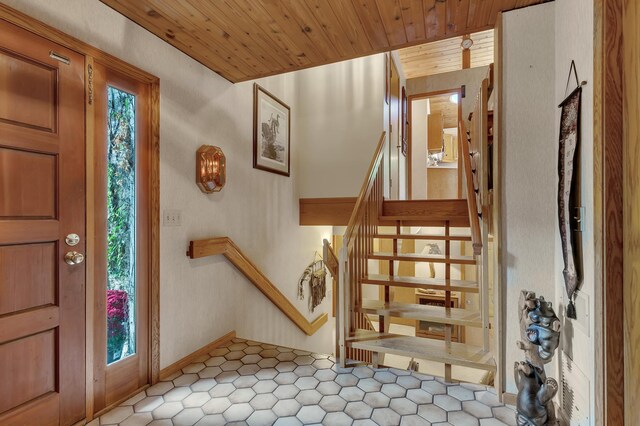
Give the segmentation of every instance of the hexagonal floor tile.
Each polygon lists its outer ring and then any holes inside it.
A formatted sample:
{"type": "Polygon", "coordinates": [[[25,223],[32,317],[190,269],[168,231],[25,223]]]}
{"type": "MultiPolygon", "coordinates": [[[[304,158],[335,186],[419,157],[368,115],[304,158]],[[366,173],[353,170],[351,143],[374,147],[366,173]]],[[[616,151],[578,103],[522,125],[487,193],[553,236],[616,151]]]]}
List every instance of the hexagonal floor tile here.
{"type": "Polygon", "coordinates": [[[442,394],[446,394],[447,393],[446,386],[434,380],[430,380],[432,381],[423,381],[421,385],[422,389],[428,392],[432,395],[442,394]]]}
{"type": "Polygon", "coordinates": [[[167,402],[152,411],[153,419],[169,419],[173,417],[184,409],[184,408],[180,402],[167,402]]]}
{"type": "Polygon", "coordinates": [[[259,371],[260,367],[256,364],[246,364],[248,365],[244,365],[237,370],[240,375],[243,376],[253,375],[259,371]]]}
{"type": "Polygon", "coordinates": [[[256,396],[256,393],[250,388],[241,388],[243,389],[238,389],[231,393],[228,397],[232,404],[245,403],[249,402],[252,398],[256,396]]]}
{"type": "Polygon", "coordinates": [[[406,376],[399,376],[396,382],[399,385],[407,389],[416,389],[421,387],[421,381],[418,379],[414,377],[409,375],[404,375],[406,376]]]}
{"type": "Polygon", "coordinates": [[[206,367],[204,363],[193,363],[189,365],[181,369],[184,374],[193,373],[197,373],[206,367]]]}
{"type": "MultiPolygon", "coordinates": [[[[228,383],[232,382],[241,376],[239,374],[237,371],[227,371],[221,373],[214,377],[218,383],[228,383]]],[[[211,368],[215,368],[217,367],[213,367],[211,368]]]]}
{"type": "Polygon", "coordinates": [[[248,388],[254,386],[258,381],[258,379],[253,375],[244,375],[246,376],[241,376],[235,380],[233,381],[233,385],[237,388],[248,388]]]}
{"type": "Polygon", "coordinates": [[[271,409],[278,402],[278,398],[277,398],[271,393],[267,393],[263,394],[258,394],[248,402],[256,410],[260,410],[271,409]]]}
{"type": "Polygon", "coordinates": [[[285,361],[277,364],[275,367],[279,372],[293,372],[298,366],[294,362],[290,361],[285,361]]]}
{"type": "Polygon", "coordinates": [[[240,351],[233,351],[224,355],[225,358],[229,361],[235,361],[239,360],[246,355],[244,352],[240,351]]]}
{"type": "Polygon", "coordinates": [[[462,409],[461,402],[458,400],[448,395],[435,395],[433,403],[446,411],[458,411],[462,409]]]}
{"type": "Polygon", "coordinates": [[[408,416],[402,416],[400,424],[400,426],[429,426],[432,424],[421,417],[417,415],[410,415],[408,416]]]}
{"type": "Polygon", "coordinates": [[[432,423],[443,422],[447,421],[447,413],[441,408],[435,405],[431,404],[425,404],[427,405],[422,405],[418,407],[418,415],[422,417],[428,421],[432,423]]]}
{"type": "Polygon", "coordinates": [[[246,421],[249,426],[260,426],[271,425],[277,420],[277,416],[270,410],[266,409],[264,410],[260,410],[254,411],[251,415],[246,421]]]}
{"type": "Polygon", "coordinates": [[[300,392],[299,388],[292,384],[286,385],[281,385],[276,388],[273,393],[277,398],[282,399],[288,399],[293,398],[300,392]]]}
{"type": "Polygon", "coordinates": [[[279,362],[276,358],[264,358],[256,364],[261,367],[259,368],[266,369],[271,369],[276,366],[279,362]]]}
{"type": "Polygon", "coordinates": [[[296,382],[298,380],[299,376],[292,372],[286,372],[282,373],[279,373],[274,379],[274,381],[280,385],[292,384],[296,382]]]}
{"type": "Polygon", "coordinates": [[[300,377],[294,384],[299,388],[302,390],[313,389],[315,389],[319,383],[319,382],[316,378],[312,377],[300,377]]]}
{"type": "Polygon", "coordinates": [[[406,398],[412,401],[417,404],[425,404],[432,403],[433,399],[431,394],[421,389],[409,389],[407,392],[406,398]]]}
{"type": "Polygon", "coordinates": [[[278,371],[273,368],[262,368],[262,369],[257,372],[256,372],[255,376],[260,380],[264,380],[273,379],[279,374],[278,371]]]}
{"type": "Polygon", "coordinates": [[[204,415],[203,411],[199,408],[187,408],[182,411],[172,418],[172,421],[175,426],[190,426],[196,424],[204,415]]]}
{"type": "Polygon", "coordinates": [[[394,426],[399,425],[400,421],[400,415],[393,410],[389,408],[378,408],[373,410],[373,414],[371,415],[371,419],[380,426],[394,426]]]}
{"type": "Polygon", "coordinates": [[[201,379],[195,382],[190,386],[193,392],[207,392],[213,388],[217,383],[214,379],[208,378],[204,379],[201,379]]]}
{"type": "Polygon", "coordinates": [[[478,401],[466,401],[462,402],[462,407],[463,411],[467,412],[477,418],[485,418],[492,417],[493,415],[491,408],[485,405],[478,401]]]}
{"type": "Polygon", "coordinates": [[[259,362],[263,359],[260,355],[254,354],[248,354],[241,358],[240,361],[245,364],[256,364],[259,362]]]}
{"type": "Polygon", "coordinates": [[[340,390],[339,395],[344,399],[349,402],[354,401],[362,401],[366,393],[359,388],[354,386],[350,386],[348,387],[344,387],[340,390]]]}
{"type": "Polygon", "coordinates": [[[207,367],[200,371],[198,373],[199,378],[205,379],[206,378],[213,378],[217,376],[222,373],[222,371],[220,367],[216,366],[209,366],[211,367],[207,367]]]}
{"type": "Polygon", "coordinates": [[[166,393],[163,397],[165,402],[177,402],[181,401],[185,398],[191,394],[191,389],[188,387],[177,387],[166,393]]]}
{"type": "Polygon", "coordinates": [[[301,365],[296,368],[293,372],[297,375],[302,377],[303,376],[313,376],[317,370],[316,368],[311,365],[301,365]]]}
{"type": "Polygon", "coordinates": [[[411,415],[417,413],[417,404],[413,402],[406,398],[393,398],[390,403],[389,408],[401,415],[411,415]]]}
{"type": "Polygon", "coordinates": [[[361,379],[369,378],[373,377],[375,373],[371,368],[364,366],[354,367],[352,374],[361,379]]]}
{"type": "Polygon", "coordinates": [[[125,419],[134,414],[134,409],[130,406],[126,406],[122,407],[117,407],[100,417],[100,424],[118,424],[124,421],[125,419]]]}
{"type": "Polygon", "coordinates": [[[377,408],[384,408],[389,406],[390,402],[390,398],[384,394],[380,392],[374,392],[370,393],[367,393],[364,398],[363,401],[372,407],[377,408]]]}
{"type": "Polygon", "coordinates": [[[149,396],[157,396],[162,395],[166,393],[174,387],[173,382],[158,382],[158,383],[150,387],[146,390],[146,394],[149,396]]]}
{"type": "MultiPolygon", "coordinates": [[[[215,415],[206,415],[194,426],[222,426],[226,424],[226,420],[222,414],[217,414],[215,415]]],[[[166,426],[172,426],[171,422],[166,426]]],[[[152,424],[148,426],[153,426],[152,424]]]]}
{"type": "Polygon", "coordinates": [[[448,386],[447,389],[447,393],[457,399],[461,401],[470,401],[476,399],[473,391],[461,386],[448,386]]]}
{"type": "Polygon", "coordinates": [[[273,380],[260,380],[255,384],[254,384],[252,388],[257,394],[268,393],[272,393],[278,386],[278,384],[273,380]]]}
{"type": "Polygon", "coordinates": [[[224,383],[222,384],[218,384],[212,388],[209,392],[209,393],[212,398],[219,397],[227,396],[231,394],[232,392],[236,390],[236,388],[230,383],[224,383]]]}
{"type": "Polygon", "coordinates": [[[276,403],[272,409],[273,412],[279,417],[295,416],[302,406],[294,399],[281,399],[276,403]]]}
{"type": "Polygon", "coordinates": [[[360,419],[366,419],[370,418],[373,411],[373,408],[361,401],[357,401],[355,402],[348,402],[344,410],[345,413],[355,420],[360,419]]]}
{"type": "Polygon", "coordinates": [[[360,379],[357,384],[357,386],[361,389],[366,392],[376,392],[381,390],[382,384],[376,380],[372,378],[366,378],[364,379],[360,379]]]}
{"type": "Polygon", "coordinates": [[[328,369],[333,367],[334,363],[331,361],[327,359],[316,359],[313,363],[312,365],[317,369],[328,369]]]}
{"type": "Polygon", "coordinates": [[[254,411],[252,407],[247,403],[242,403],[238,404],[232,404],[223,414],[226,419],[231,422],[243,421],[247,419],[254,411]]]}
{"type": "Polygon", "coordinates": [[[292,361],[298,356],[292,352],[286,352],[284,353],[280,353],[275,357],[280,361],[292,361]]]}
{"type": "Polygon", "coordinates": [[[395,383],[397,379],[396,375],[388,371],[379,371],[374,374],[374,379],[384,384],[395,383]]]}
{"type": "Polygon", "coordinates": [[[337,373],[330,369],[320,369],[315,372],[313,376],[318,380],[322,382],[323,381],[330,381],[334,380],[337,376],[337,373]]]}
{"type": "Polygon", "coordinates": [[[455,426],[479,426],[479,420],[473,416],[463,411],[452,412],[448,413],[448,422],[455,426]]]}
{"type": "Polygon", "coordinates": [[[381,392],[384,392],[383,393],[391,398],[395,398],[404,397],[406,394],[407,390],[404,388],[395,383],[387,383],[389,384],[384,384],[381,388],[381,392]]]}
{"type": "Polygon", "coordinates": [[[348,373],[349,374],[338,374],[336,378],[334,380],[337,384],[344,387],[351,386],[356,386],[359,380],[357,377],[352,374],[348,373]]]}
{"type": "Polygon", "coordinates": [[[318,423],[322,421],[326,414],[326,412],[320,407],[316,405],[310,406],[305,406],[300,409],[296,415],[296,416],[303,424],[318,423]]]}
{"type": "Polygon", "coordinates": [[[515,426],[516,422],[515,421],[516,416],[513,410],[505,406],[497,407],[492,408],[493,414],[495,418],[503,422],[508,425],[512,425],[515,426]]]}
{"type": "Polygon", "coordinates": [[[136,413],[128,417],[123,421],[119,423],[118,422],[119,426],[143,426],[147,425],[153,421],[152,413],[136,413]]]}
{"type": "Polygon", "coordinates": [[[310,365],[314,363],[315,359],[312,357],[308,355],[304,355],[302,356],[297,356],[293,361],[298,365],[310,365]]]}
{"type": "Polygon", "coordinates": [[[219,366],[222,371],[236,371],[241,367],[243,366],[242,362],[238,360],[229,360],[219,366]]]}
{"type": "Polygon", "coordinates": [[[319,392],[324,395],[337,395],[341,390],[342,389],[340,385],[339,385],[333,381],[320,382],[316,389],[319,392]]]}
{"type": "Polygon", "coordinates": [[[274,426],[298,426],[303,424],[294,416],[289,416],[291,417],[280,417],[274,424],[274,426]]]}
{"type": "Polygon", "coordinates": [[[208,392],[193,392],[182,401],[185,408],[200,407],[210,400],[211,398],[208,392]]]}
{"type": "Polygon", "coordinates": [[[213,398],[203,405],[202,409],[205,414],[221,414],[229,408],[232,404],[227,397],[220,397],[218,398],[213,398]]]}
{"type": "Polygon", "coordinates": [[[326,395],[328,396],[323,396],[319,403],[320,407],[322,407],[327,413],[334,412],[342,412],[346,406],[347,402],[338,395],[326,395]]]}
{"type": "Polygon", "coordinates": [[[310,389],[308,390],[303,390],[294,398],[302,405],[315,405],[319,403],[323,396],[319,392],[314,389],[310,389]]]}
{"type": "Polygon", "coordinates": [[[173,380],[173,382],[174,386],[178,387],[183,386],[189,386],[196,381],[200,379],[200,377],[196,374],[184,374],[173,380]]]}
{"type": "Polygon", "coordinates": [[[322,422],[323,425],[330,426],[350,426],[354,420],[343,412],[330,412],[332,413],[327,413],[322,422]]]}

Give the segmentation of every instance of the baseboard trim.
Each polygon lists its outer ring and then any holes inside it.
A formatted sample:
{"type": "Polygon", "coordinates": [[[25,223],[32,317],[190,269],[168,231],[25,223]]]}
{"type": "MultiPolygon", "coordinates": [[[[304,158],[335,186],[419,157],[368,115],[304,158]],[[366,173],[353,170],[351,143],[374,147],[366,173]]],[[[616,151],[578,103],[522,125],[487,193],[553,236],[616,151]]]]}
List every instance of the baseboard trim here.
{"type": "Polygon", "coordinates": [[[502,394],[502,402],[506,405],[510,405],[515,406],[517,401],[517,395],[512,393],[508,393],[506,392],[502,394]]]}
{"type": "Polygon", "coordinates": [[[235,330],[226,334],[183,358],[161,370],[159,376],[161,381],[179,371],[186,366],[194,362],[194,360],[210,352],[231,340],[237,337],[235,330]]]}

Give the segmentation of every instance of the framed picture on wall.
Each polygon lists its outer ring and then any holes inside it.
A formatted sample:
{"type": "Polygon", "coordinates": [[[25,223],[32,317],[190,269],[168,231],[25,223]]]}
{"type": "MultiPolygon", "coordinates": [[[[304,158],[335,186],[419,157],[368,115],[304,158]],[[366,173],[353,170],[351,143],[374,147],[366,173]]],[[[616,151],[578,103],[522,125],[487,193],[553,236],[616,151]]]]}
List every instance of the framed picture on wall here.
{"type": "Polygon", "coordinates": [[[290,177],[290,107],[256,83],[254,87],[254,107],[253,167],[255,168],[290,177]]]}

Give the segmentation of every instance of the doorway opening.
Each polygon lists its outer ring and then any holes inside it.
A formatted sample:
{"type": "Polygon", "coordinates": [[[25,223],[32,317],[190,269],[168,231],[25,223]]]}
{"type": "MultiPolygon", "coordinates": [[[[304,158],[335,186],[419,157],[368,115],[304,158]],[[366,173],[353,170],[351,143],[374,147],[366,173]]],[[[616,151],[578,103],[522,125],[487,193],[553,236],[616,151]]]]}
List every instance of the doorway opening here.
{"type": "Polygon", "coordinates": [[[411,151],[411,199],[451,199],[462,198],[462,167],[459,152],[460,137],[458,124],[462,116],[461,103],[462,92],[460,88],[409,96],[409,132],[411,151]]]}

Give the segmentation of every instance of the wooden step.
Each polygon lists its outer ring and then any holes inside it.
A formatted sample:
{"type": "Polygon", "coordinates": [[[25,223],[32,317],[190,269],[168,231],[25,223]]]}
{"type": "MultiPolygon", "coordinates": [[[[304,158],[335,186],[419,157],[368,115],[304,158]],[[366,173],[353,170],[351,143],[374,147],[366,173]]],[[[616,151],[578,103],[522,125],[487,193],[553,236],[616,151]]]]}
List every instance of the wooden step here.
{"type": "Polygon", "coordinates": [[[412,319],[442,324],[456,325],[470,327],[482,327],[481,316],[479,312],[458,308],[451,308],[447,309],[443,307],[415,304],[410,304],[394,302],[385,303],[384,301],[376,300],[363,300],[361,305],[356,311],[368,314],[412,319]]]}
{"type": "Polygon", "coordinates": [[[428,360],[441,363],[462,366],[495,372],[496,366],[492,354],[485,351],[481,348],[461,343],[452,342],[448,347],[445,341],[418,337],[397,335],[386,333],[382,334],[370,331],[358,330],[355,336],[347,339],[347,345],[357,349],[369,350],[374,352],[385,353],[428,360]]]}
{"type": "Polygon", "coordinates": [[[374,252],[368,256],[369,259],[378,260],[390,260],[407,261],[426,262],[452,264],[465,264],[474,265],[476,262],[474,256],[451,256],[447,257],[444,255],[424,254],[408,253],[399,253],[395,254],[387,252],[374,252]]]}
{"type": "Polygon", "coordinates": [[[463,292],[468,293],[479,293],[479,288],[477,283],[471,281],[437,278],[410,277],[404,276],[394,276],[373,274],[369,274],[361,279],[362,284],[368,284],[388,286],[426,289],[439,290],[446,290],[463,292]]]}
{"type": "Polygon", "coordinates": [[[448,236],[442,235],[435,235],[413,234],[374,234],[372,237],[380,239],[391,239],[414,240],[424,240],[441,241],[445,240],[456,241],[471,241],[471,236],[460,236],[452,235],[448,236]]]}

